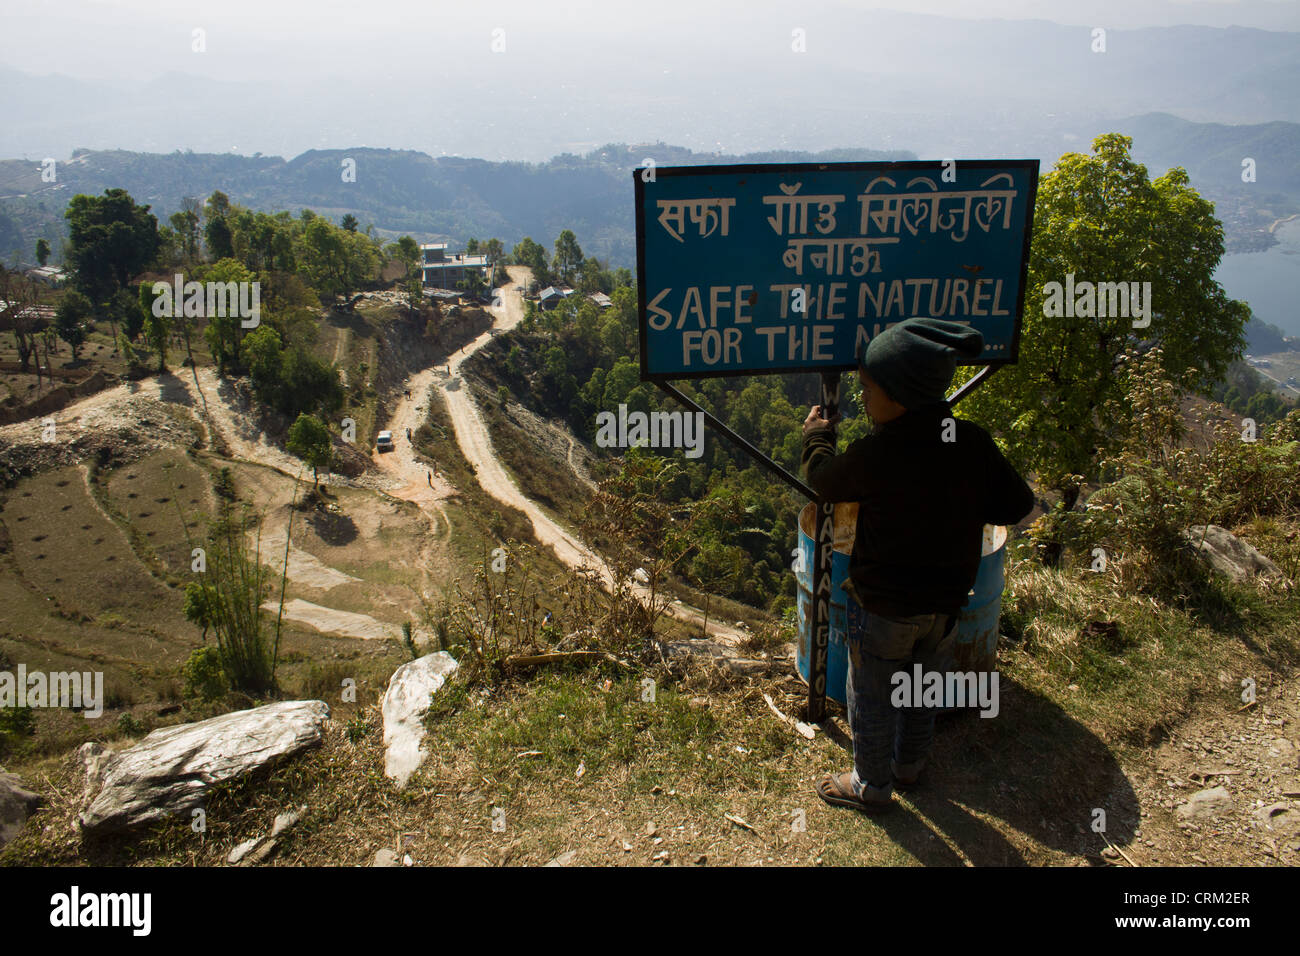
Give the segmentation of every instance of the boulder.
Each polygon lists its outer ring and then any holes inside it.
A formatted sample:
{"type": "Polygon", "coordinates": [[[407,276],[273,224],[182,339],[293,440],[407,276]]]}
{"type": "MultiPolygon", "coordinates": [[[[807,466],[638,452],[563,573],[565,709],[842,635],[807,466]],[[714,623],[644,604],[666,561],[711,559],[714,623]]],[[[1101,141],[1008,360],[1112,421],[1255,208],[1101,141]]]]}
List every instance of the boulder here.
{"type": "Polygon", "coordinates": [[[1196,552],[1213,568],[1238,582],[1243,582],[1257,575],[1267,577],[1283,577],[1277,565],[1251,545],[1220,526],[1212,525],[1194,525],[1184,533],[1196,552]]]}
{"type": "Polygon", "coordinates": [[[26,790],[17,776],[0,770],[0,847],[5,846],[19,835],[29,816],[37,810],[44,802],[43,798],[26,790]]]}
{"type": "Polygon", "coordinates": [[[446,651],[438,651],[402,665],[392,674],[382,702],[383,736],[385,747],[385,773],[399,789],[405,786],[410,777],[423,762],[427,754],[422,745],[426,732],[424,721],[432,696],[458,668],[458,663],[446,651]]]}
{"type": "Polygon", "coordinates": [[[86,764],[89,805],[78,815],[83,832],[95,834],[130,828],[202,806],[209,787],[247,774],[266,765],[322,743],[329,707],[324,701],[287,701],[227,714],[204,721],[155,730],[137,744],[121,752],[107,752],[98,744],[83,745],[81,753],[86,764]]]}

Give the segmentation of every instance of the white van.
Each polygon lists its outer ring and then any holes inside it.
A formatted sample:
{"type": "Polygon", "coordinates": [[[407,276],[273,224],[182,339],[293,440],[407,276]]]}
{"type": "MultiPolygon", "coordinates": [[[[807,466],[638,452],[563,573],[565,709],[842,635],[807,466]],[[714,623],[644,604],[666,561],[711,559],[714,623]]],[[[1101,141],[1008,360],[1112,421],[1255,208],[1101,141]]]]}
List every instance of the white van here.
{"type": "Polygon", "coordinates": [[[379,431],[376,441],[376,445],[377,451],[381,453],[394,450],[394,446],[392,432],[387,430],[379,431]]]}

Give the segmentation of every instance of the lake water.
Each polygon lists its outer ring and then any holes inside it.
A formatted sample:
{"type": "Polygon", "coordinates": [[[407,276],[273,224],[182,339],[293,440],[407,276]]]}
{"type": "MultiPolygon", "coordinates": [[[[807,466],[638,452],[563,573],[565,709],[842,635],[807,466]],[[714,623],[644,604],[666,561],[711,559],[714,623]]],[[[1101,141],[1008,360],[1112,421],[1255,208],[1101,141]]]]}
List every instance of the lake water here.
{"type": "Polygon", "coordinates": [[[1214,276],[1230,297],[1247,301],[1256,317],[1281,329],[1289,336],[1300,336],[1300,218],[1279,226],[1275,233],[1279,243],[1264,252],[1225,256],[1214,276]]]}

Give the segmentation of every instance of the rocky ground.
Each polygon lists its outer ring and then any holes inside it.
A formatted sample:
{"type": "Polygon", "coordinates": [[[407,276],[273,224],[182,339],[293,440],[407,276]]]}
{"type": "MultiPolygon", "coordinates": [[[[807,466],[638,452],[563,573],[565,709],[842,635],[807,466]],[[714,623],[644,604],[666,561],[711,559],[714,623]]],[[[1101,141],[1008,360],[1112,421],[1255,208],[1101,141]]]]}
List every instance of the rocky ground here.
{"type": "MultiPolygon", "coordinates": [[[[1255,687],[1255,704],[1243,704],[1231,713],[1197,713],[1135,764],[1124,768],[1142,806],[1142,826],[1125,852],[1136,865],[1210,865],[1221,866],[1300,865],[1300,673],[1255,687]]],[[[1218,679],[1225,690],[1245,691],[1224,672],[1218,679]]]]}

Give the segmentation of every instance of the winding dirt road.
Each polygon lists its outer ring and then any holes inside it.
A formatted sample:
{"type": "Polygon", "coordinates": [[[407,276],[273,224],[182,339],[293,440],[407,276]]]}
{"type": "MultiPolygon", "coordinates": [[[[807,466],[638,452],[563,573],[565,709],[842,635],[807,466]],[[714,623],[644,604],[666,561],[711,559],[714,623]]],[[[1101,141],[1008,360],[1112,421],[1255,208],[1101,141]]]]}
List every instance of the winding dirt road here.
{"type": "MultiPolygon", "coordinates": [[[[398,402],[387,426],[394,434],[395,450],[385,453],[371,452],[377,468],[395,482],[390,494],[416,504],[432,518],[435,510],[447,524],[447,516],[440,503],[455,491],[442,475],[431,477],[429,468],[418,459],[406,433],[414,433],[426,419],[430,393],[436,389],[445,403],[460,448],[484,491],[495,499],[526,514],[538,541],[554,550],[562,562],[571,567],[602,568],[599,559],[579,539],[557,525],[522,493],[496,457],[487,427],[460,371],[464,362],[496,336],[516,327],[524,316],[523,296],[515,287],[530,281],[530,271],[523,267],[508,267],[509,280],[501,289],[500,304],[488,307],[494,319],[493,326],[447,359],[447,364],[429,368],[411,377],[406,383],[410,393],[398,402]]],[[[604,573],[606,587],[611,582],[604,573]]]]}
{"type": "MultiPolygon", "coordinates": [[[[483,490],[497,500],[527,515],[537,541],[551,548],[565,565],[575,570],[586,569],[598,575],[606,589],[612,587],[612,577],[602,560],[577,537],[556,523],[519,489],[496,455],[487,426],[460,370],[465,361],[494,337],[516,327],[524,317],[523,295],[515,289],[526,284],[531,278],[528,268],[513,266],[507,269],[510,281],[501,288],[500,305],[493,305],[494,326],[449,358],[445,371],[436,367],[418,374],[410,379],[410,398],[401,399],[389,424],[399,448],[393,452],[372,457],[391,476],[404,480],[400,489],[390,492],[427,508],[452,492],[446,482],[436,478],[430,488],[427,473],[405,439],[405,428],[415,429],[422,422],[430,388],[440,391],[455,429],[457,442],[483,490]]],[[[717,621],[710,621],[709,635],[723,643],[735,645],[747,637],[746,632],[717,621]]],[[[703,624],[704,616],[699,610],[677,602],[668,608],[669,615],[689,623],[703,624]]],[[[649,599],[648,588],[635,587],[644,601],[649,599]]]]}

